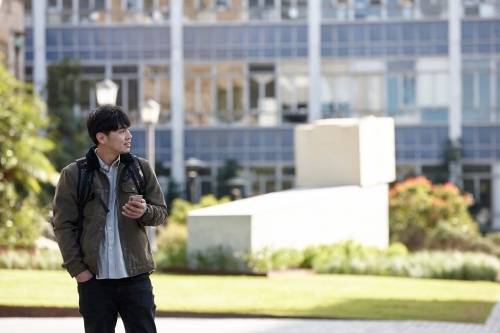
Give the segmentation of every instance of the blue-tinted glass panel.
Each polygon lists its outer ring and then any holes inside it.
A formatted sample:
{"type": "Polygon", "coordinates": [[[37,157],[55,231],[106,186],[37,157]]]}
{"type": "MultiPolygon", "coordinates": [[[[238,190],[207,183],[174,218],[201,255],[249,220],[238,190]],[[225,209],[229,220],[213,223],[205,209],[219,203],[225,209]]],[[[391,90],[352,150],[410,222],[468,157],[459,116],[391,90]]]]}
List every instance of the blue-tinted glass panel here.
{"type": "Polygon", "coordinates": [[[478,52],[481,53],[490,53],[491,51],[491,45],[487,44],[479,44],[477,48],[478,52]]]}
{"type": "Polygon", "coordinates": [[[416,152],[412,150],[405,150],[403,153],[403,158],[406,159],[415,159],[416,157],[416,152]]]}
{"type": "Polygon", "coordinates": [[[474,75],[470,73],[464,73],[462,76],[462,103],[463,107],[470,108],[474,107],[474,75]]]}
{"type": "Polygon", "coordinates": [[[111,44],[114,45],[121,45],[123,42],[123,32],[122,30],[114,29],[110,29],[112,30],[108,30],[111,44]]]}
{"type": "Polygon", "coordinates": [[[264,145],[267,147],[275,147],[276,145],[276,136],[274,131],[264,132],[264,145]]]}
{"type": "Polygon", "coordinates": [[[322,42],[330,42],[333,40],[332,35],[332,30],[331,26],[327,26],[323,25],[321,28],[321,38],[322,42]]]}
{"type": "Polygon", "coordinates": [[[364,41],[365,39],[365,26],[363,25],[354,25],[353,27],[352,25],[353,33],[353,40],[356,41],[364,41]]]}
{"type": "Polygon", "coordinates": [[[32,61],[33,59],[33,52],[29,51],[26,51],[25,53],[25,57],[27,61],[32,61]]]}
{"type": "Polygon", "coordinates": [[[484,150],[482,149],[478,151],[478,157],[481,158],[489,158],[493,157],[490,155],[492,155],[490,150],[484,150]]]}
{"type": "Polygon", "coordinates": [[[249,146],[252,147],[259,147],[260,145],[260,132],[258,131],[250,131],[249,134],[249,146]]]}
{"type": "Polygon", "coordinates": [[[447,40],[448,38],[448,30],[447,23],[439,22],[441,23],[435,23],[436,38],[440,40],[447,40]]]}
{"type": "Polygon", "coordinates": [[[414,24],[404,24],[403,27],[403,38],[405,41],[414,40],[415,38],[415,28],[414,24]]]}
{"type": "Polygon", "coordinates": [[[292,152],[282,152],[281,155],[281,159],[284,161],[293,161],[294,159],[294,153],[292,152]]]}
{"type": "Polygon", "coordinates": [[[387,81],[387,106],[390,112],[393,112],[399,109],[399,90],[398,77],[394,76],[388,76],[387,81]]]}
{"type": "Polygon", "coordinates": [[[421,23],[419,24],[418,25],[419,35],[419,39],[422,40],[430,40],[432,37],[432,33],[431,29],[432,25],[427,23],[421,23]]]}
{"type": "Polygon", "coordinates": [[[448,129],[446,128],[438,128],[436,131],[437,139],[437,143],[441,145],[442,144],[446,143],[448,139],[448,129]]]}
{"type": "Polygon", "coordinates": [[[404,88],[403,100],[404,106],[409,107],[414,107],[415,105],[415,78],[412,76],[405,76],[403,79],[403,90],[404,88]]]}
{"type": "Polygon", "coordinates": [[[196,136],[192,134],[194,134],[194,133],[189,135],[185,135],[185,147],[188,148],[195,148],[197,146],[196,143],[196,136]]]}
{"type": "Polygon", "coordinates": [[[56,46],[58,45],[58,32],[60,31],[53,29],[47,29],[46,32],[46,39],[47,47],[56,46]]]}
{"type": "Polygon", "coordinates": [[[288,26],[282,26],[280,30],[281,31],[280,35],[281,43],[291,43],[292,41],[292,28],[288,26]]]}
{"type": "Polygon", "coordinates": [[[488,108],[491,106],[490,91],[490,74],[488,73],[480,73],[479,76],[479,107],[484,108],[488,108]]]}
{"type": "Polygon", "coordinates": [[[474,23],[472,22],[462,22],[462,30],[461,28],[462,39],[473,39],[474,35],[474,23]]]}
{"type": "Polygon", "coordinates": [[[157,130],[156,133],[156,141],[159,145],[161,147],[170,149],[171,145],[171,132],[169,131],[161,130],[157,130]]]}
{"type": "Polygon", "coordinates": [[[185,27],[184,30],[183,34],[184,44],[191,45],[197,44],[198,42],[198,35],[196,34],[194,29],[185,27]]]}
{"type": "Polygon", "coordinates": [[[211,29],[212,31],[211,36],[212,34],[212,41],[215,43],[220,44],[224,44],[228,42],[229,38],[229,32],[228,28],[224,27],[220,27],[211,29]]]}
{"type": "Polygon", "coordinates": [[[107,46],[107,40],[106,36],[107,36],[106,30],[102,29],[96,29],[94,32],[94,42],[96,46],[107,46]]]}
{"type": "Polygon", "coordinates": [[[216,132],[216,144],[218,148],[224,148],[229,146],[228,134],[226,131],[216,132]]]}
{"type": "Polygon", "coordinates": [[[479,143],[482,144],[488,144],[492,143],[493,139],[493,130],[490,128],[488,127],[478,128],[479,139],[479,143]]]}
{"type": "Polygon", "coordinates": [[[78,44],[81,46],[88,46],[91,44],[90,41],[90,31],[86,29],[81,29],[77,31],[78,37],[78,44]]]}
{"type": "Polygon", "coordinates": [[[210,162],[213,161],[213,155],[210,153],[200,153],[199,155],[199,159],[206,162],[210,162]]]}
{"type": "Polygon", "coordinates": [[[400,30],[400,26],[397,24],[387,24],[386,27],[386,39],[390,41],[397,41],[398,39],[398,33],[400,30]]]}
{"type": "MultiPolygon", "coordinates": [[[[26,28],[25,31],[26,36],[25,37],[25,44],[27,48],[29,48],[33,46],[33,30],[28,28],[26,28]]],[[[49,28],[48,30],[50,30],[49,28]]]]}
{"type": "Polygon", "coordinates": [[[338,26],[338,31],[337,29],[338,36],[338,40],[342,42],[345,41],[349,41],[349,30],[348,26],[342,25],[340,26],[338,26]]]}
{"type": "Polygon", "coordinates": [[[485,21],[487,22],[477,22],[477,33],[479,38],[484,39],[489,39],[491,36],[491,22],[485,21]]]}
{"type": "Polygon", "coordinates": [[[264,33],[264,39],[265,43],[274,43],[277,41],[276,36],[277,28],[275,27],[265,27],[263,31],[264,33]]]}
{"type": "Polygon", "coordinates": [[[259,161],[260,159],[260,153],[255,153],[251,152],[253,153],[249,153],[249,160],[252,161],[259,161]]]}
{"type": "Polygon", "coordinates": [[[219,152],[215,155],[217,156],[217,161],[222,162],[226,161],[228,158],[228,154],[225,152],[219,152]]]}
{"type": "Polygon", "coordinates": [[[231,35],[231,39],[233,44],[241,44],[245,42],[245,29],[240,27],[234,27],[230,29],[231,35]]]}
{"type": "Polygon", "coordinates": [[[233,146],[239,148],[243,148],[245,145],[245,136],[246,132],[234,132],[233,135],[233,146]]]}
{"type": "Polygon", "coordinates": [[[405,129],[403,133],[403,143],[407,145],[410,144],[416,144],[416,131],[413,129],[405,129]]]}
{"type": "Polygon", "coordinates": [[[375,25],[370,25],[368,26],[370,38],[370,40],[375,41],[380,41],[382,38],[382,25],[380,24],[373,24],[375,25]]]}
{"type": "Polygon", "coordinates": [[[293,130],[288,130],[290,131],[283,131],[281,134],[281,142],[283,147],[293,147],[294,145],[294,141],[293,130]]]}
{"type": "Polygon", "coordinates": [[[62,42],[63,46],[73,46],[75,43],[74,30],[72,29],[63,29],[62,32],[62,42]]]}
{"type": "Polygon", "coordinates": [[[202,44],[210,44],[211,33],[211,29],[207,28],[203,28],[205,29],[197,29],[197,32],[199,36],[199,43],[202,44]]]}
{"type": "Polygon", "coordinates": [[[201,132],[199,138],[200,146],[203,147],[207,148],[212,147],[212,137],[210,132],[201,132]]]}
{"type": "Polygon", "coordinates": [[[422,128],[420,132],[421,142],[421,144],[425,145],[434,143],[433,139],[434,137],[434,132],[432,129],[422,128]]]}
{"type": "MultiPolygon", "coordinates": [[[[157,40],[160,45],[163,46],[169,46],[170,44],[170,35],[169,30],[163,29],[156,29],[157,40]]],[[[147,35],[147,31],[139,31],[141,32],[145,32],[147,35]]],[[[141,40],[141,41],[145,39],[146,38],[142,39],[141,40]]]]}
{"type": "Polygon", "coordinates": [[[261,29],[258,27],[249,27],[248,34],[249,32],[248,38],[249,36],[249,42],[252,43],[257,44],[255,43],[260,43],[260,37],[261,29]]]}
{"type": "Polygon", "coordinates": [[[308,39],[308,31],[307,26],[298,26],[297,29],[297,42],[302,43],[307,43],[308,39]]]}

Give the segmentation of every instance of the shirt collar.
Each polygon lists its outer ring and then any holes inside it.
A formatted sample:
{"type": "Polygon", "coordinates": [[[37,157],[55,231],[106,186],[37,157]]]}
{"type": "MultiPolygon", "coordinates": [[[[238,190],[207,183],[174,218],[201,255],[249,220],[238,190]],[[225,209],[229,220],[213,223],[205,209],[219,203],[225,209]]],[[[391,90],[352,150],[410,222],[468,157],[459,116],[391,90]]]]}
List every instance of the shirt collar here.
{"type": "Polygon", "coordinates": [[[97,149],[96,147],[95,152],[97,157],[100,165],[101,170],[105,172],[109,172],[111,169],[112,168],[117,168],[119,163],[120,163],[120,155],[111,165],[111,166],[106,165],[97,154],[97,149]]]}

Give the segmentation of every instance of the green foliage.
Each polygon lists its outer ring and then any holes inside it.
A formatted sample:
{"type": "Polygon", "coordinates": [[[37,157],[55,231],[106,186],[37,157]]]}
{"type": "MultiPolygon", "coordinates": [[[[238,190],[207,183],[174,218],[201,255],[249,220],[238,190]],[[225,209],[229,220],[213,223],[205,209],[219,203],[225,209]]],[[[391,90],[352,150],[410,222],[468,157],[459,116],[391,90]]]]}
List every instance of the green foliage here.
{"type": "Polygon", "coordinates": [[[408,179],[401,183],[396,184],[390,191],[389,198],[389,222],[391,242],[400,242],[404,244],[411,250],[422,249],[425,245],[428,233],[437,227],[438,222],[448,223],[467,235],[473,236],[478,234],[478,228],[468,211],[468,207],[472,204],[472,197],[466,194],[462,195],[457,187],[452,184],[434,185],[424,177],[417,177],[408,179]]]}
{"type": "Polygon", "coordinates": [[[269,248],[263,248],[265,249],[248,254],[243,257],[249,269],[258,272],[266,272],[272,270],[278,270],[293,269],[301,267],[301,266],[304,261],[306,254],[302,251],[294,249],[281,249],[273,250],[269,248]]]}
{"type": "Polygon", "coordinates": [[[182,224],[186,224],[187,216],[188,212],[195,209],[204,208],[228,202],[230,201],[229,197],[222,197],[219,201],[214,195],[210,194],[201,197],[199,204],[193,204],[188,201],[178,198],[173,200],[172,205],[171,213],[168,220],[172,220],[182,224]]]}
{"type": "Polygon", "coordinates": [[[222,246],[218,246],[209,248],[204,251],[199,251],[192,255],[192,268],[201,270],[220,271],[226,271],[233,272],[245,270],[243,262],[240,259],[239,255],[230,249],[222,246]]]}
{"type": "Polygon", "coordinates": [[[167,245],[160,248],[154,254],[156,264],[158,271],[166,268],[183,268],[187,267],[186,242],[181,240],[177,240],[172,242],[167,245]]]}
{"type": "Polygon", "coordinates": [[[57,170],[60,170],[78,158],[85,155],[86,150],[91,143],[86,130],[85,121],[74,114],[73,106],[81,103],[81,98],[86,94],[88,97],[88,92],[85,85],[80,84],[80,78],[82,69],[79,61],[65,58],[58,63],[53,64],[48,67],[47,96],[48,112],[50,119],[50,125],[47,131],[47,138],[56,143],[56,147],[48,155],[57,170]],[[83,90],[79,94],[78,86],[83,90]]]}
{"type": "Polygon", "coordinates": [[[0,269],[27,269],[50,270],[62,269],[61,265],[63,261],[60,251],[56,250],[42,250],[35,252],[23,250],[9,250],[0,252],[0,269]]]}
{"type": "Polygon", "coordinates": [[[48,211],[40,206],[39,196],[42,183],[50,183],[55,186],[58,176],[53,166],[44,154],[54,147],[52,142],[46,138],[37,136],[48,124],[48,119],[43,115],[45,107],[40,98],[33,93],[32,86],[19,81],[0,64],[0,244],[0,248],[33,248],[35,240],[41,235],[41,221],[48,215],[48,211]]]}
{"type": "Polygon", "coordinates": [[[217,197],[220,198],[231,195],[231,186],[227,185],[227,181],[232,178],[237,177],[238,170],[240,167],[238,161],[232,159],[228,159],[222,167],[218,168],[217,179],[217,197]]]}

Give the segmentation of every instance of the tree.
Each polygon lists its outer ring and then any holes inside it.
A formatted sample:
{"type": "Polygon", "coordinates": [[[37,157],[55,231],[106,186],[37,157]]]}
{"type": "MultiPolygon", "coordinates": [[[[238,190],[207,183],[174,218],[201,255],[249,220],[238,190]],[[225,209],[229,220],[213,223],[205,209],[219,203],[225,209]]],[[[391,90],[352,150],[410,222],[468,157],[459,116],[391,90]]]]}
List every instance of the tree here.
{"type": "Polygon", "coordinates": [[[13,248],[17,247],[32,248],[40,235],[48,214],[48,210],[40,206],[38,195],[41,191],[41,183],[50,183],[55,186],[58,175],[50,161],[44,154],[55,146],[49,139],[38,136],[39,132],[47,126],[49,120],[44,116],[45,106],[41,99],[35,94],[31,85],[19,81],[0,64],[0,243],[0,247],[13,248]]]}
{"type": "Polygon", "coordinates": [[[83,94],[79,94],[80,80],[82,69],[78,60],[73,60],[65,58],[59,62],[48,67],[48,79],[46,88],[47,96],[48,113],[50,120],[50,125],[47,130],[47,138],[51,139],[56,145],[54,149],[48,153],[48,156],[58,171],[72,162],[77,158],[85,155],[86,151],[91,144],[87,134],[85,122],[79,116],[75,115],[73,109],[74,105],[80,104],[80,100],[83,94]]]}
{"type": "Polygon", "coordinates": [[[217,179],[217,198],[221,198],[225,196],[231,196],[231,186],[228,185],[227,182],[230,179],[237,176],[238,170],[240,168],[239,164],[236,160],[232,159],[228,159],[222,167],[218,168],[217,179]]]}

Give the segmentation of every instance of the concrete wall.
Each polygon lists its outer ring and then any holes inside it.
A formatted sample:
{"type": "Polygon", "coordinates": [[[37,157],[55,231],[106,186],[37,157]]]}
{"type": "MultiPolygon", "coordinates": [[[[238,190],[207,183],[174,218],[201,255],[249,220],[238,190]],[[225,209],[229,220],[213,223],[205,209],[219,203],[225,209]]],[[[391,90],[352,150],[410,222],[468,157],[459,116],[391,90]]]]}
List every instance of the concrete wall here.
{"type": "Polygon", "coordinates": [[[388,184],[379,184],[365,187],[353,186],[307,189],[297,189],[263,195],[190,212],[187,219],[188,231],[187,250],[190,255],[208,248],[221,246],[237,251],[254,252],[266,247],[273,248],[304,248],[310,245],[331,244],[347,240],[352,240],[360,244],[382,248],[388,247],[388,184]]]}
{"type": "Polygon", "coordinates": [[[367,117],[352,119],[331,119],[318,121],[313,124],[295,126],[296,186],[301,187],[336,186],[350,185],[369,186],[382,183],[388,183],[395,180],[395,143],[394,122],[393,118],[384,118],[367,117]]]}

